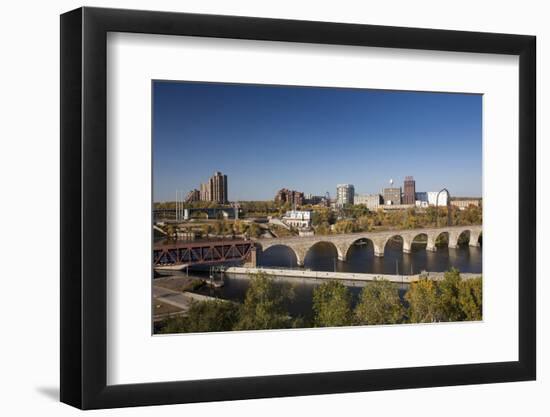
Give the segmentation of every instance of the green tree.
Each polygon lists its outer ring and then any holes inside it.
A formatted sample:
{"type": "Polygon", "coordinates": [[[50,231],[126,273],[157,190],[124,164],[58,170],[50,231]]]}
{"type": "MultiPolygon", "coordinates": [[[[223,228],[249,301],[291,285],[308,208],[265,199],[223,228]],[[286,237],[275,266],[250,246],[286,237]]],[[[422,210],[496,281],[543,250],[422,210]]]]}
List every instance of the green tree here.
{"type": "Polygon", "coordinates": [[[409,321],[413,323],[430,322],[435,322],[440,321],[440,305],[438,298],[437,284],[431,280],[426,278],[422,278],[415,282],[411,283],[410,287],[405,296],[406,301],[409,303],[408,312],[409,321]]]}
{"type": "Polygon", "coordinates": [[[443,280],[438,283],[441,318],[444,321],[459,321],[464,319],[464,315],[459,300],[459,290],[461,283],[461,279],[459,271],[455,268],[451,268],[449,271],[445,272],[443,280]]]}
{"type": "Polygon", "coordinates": [[[175,225],[171,224],[167,224],[164,230],[165,230],[167,234],[167,238],[170,240],[171,239],[176,239],[177,237],[177,228],[175,225]]]}
{"type": "Polygon", "coordinates": [[[262,231],[259,225],[258,224],[253,222],[252,224],[251,222],[248,228],[248,232],[251,237],[255,237],[256,238],[261,236],[262,232],[262,231]]]}
{"type": "Polygon", "coordinates": [[[214,231],[216,235],[220,235],[224,234],[225,230],[225,222],[222,220],[217,220],[214,225],[214,231]]]}
{"type": "Polygon", "coordinates": [[[426,213],[427,221],[428,223],[433,226],[434,225],[437,223],[438,211],[435,206],[430,206],[426,209],[426,213]]]}
{"type": "Polygon", "coordinates": [[[232,330],[239,317],[239,306],[232,302],[218,300],[213,301],[201,301],[192,303],[186,317],[180,317],[170,318],[166,320],[165,325],[161,328],[160,333],[204,332],[228,331],[232,330]]]}
{"type": "Polygon", "coordinates": [[[373,218],[372,218],[367,215],[361,215],[357,220],[357,228],[361,231],[371,231],[373,230],[374,222],[373,218]]]}
{"type": "Polygon", "coordinates": [[[337,219],[337,213],[334,211],[330,209],[328,209],[327,218],[329,225],[332,225],[336,223],[337,219]]]}
{"type": "Polygon", "coordinates": [[[385,224],[386,220],[386,214],[382,208],[378,208],[374,216],[375,221],[375,225],[380,226],[386,225],[385,224]]]}
{"type": "Polygon", "coordinates": [[[205,225],[201,225],[201,230],[205,237],[209,237],[207,236],[212,233],[212,226],[208,224],[203,224],[205,225]]]}
{"type": "Polygon", "coordinates": [[[414,208],[408,208],[404,214],[402,226],[405,229],[413,229],[417,227],[418,227],[418,223],[419,223],[415,213],[416,213],[414,208]]]}
{"type": "Polygon", "coordinates": [[[235,330],[250,330],[286,328],[291,327],[292,323],[291,319],[286,309],[287,304],[293,297],[293,289],[288,285],[277,285],[264,273],[260,272],[252,275],[249,287],[246,294],[244,302],[240,310],[239,320],[235,327],[235,330]]]}
{"type": "Polygon", "coordinates": [[[399,297],[397,286],[388,280],[380,279],[372,282],[365,286],[361,292],[358,303],[354,312],[356,324],[394,324],[402,321],[404,313],[404,308],[399,297]]]}
{"type": "Polygon", "coordinates": [[[315,326],[320,327],[330,327],[352,325],[351,295],[346,287],[340,282],[331,280],[315,288],[313,292],[313,300],[314,322],[315,326]]]}
{"type": "Polygon", "coordinates": [[[351,233],[355,231],[354,222],[349,220],[341,220],[336,222],[335,227],[335,232],[340,234],[345,233],[351,233]]]}
{"type": "Polygon", "coordinates": [[[315,228],[315,233],[319,235],[325,235],[330,234],[330,227],[328,223],[326,222],[324,223],[322,223],[315,228]]]}
{"type": "Polygon", "coordinates": [[[386,221],[389,226],[395,227],[403,224],[403,214],[399,211],[393,211],[386,214],[386,221]]]}
{"type": "Polygon", "coordinates": [[[233,229],[235,233],[240,234],[244,233],[246,229],[246,227],[245,223],[240,220],[235,220],[233,224],[233,229]]]}
{"type": "Polygon", "coordinates": [[[312,226],[316,226],[320,225],[323,221],[323,216],[321,211],[317,210],[316,210],[312,212],[311,218],[311,222],[312,226]]]}
{"type": "Polygon", "coordinates": [[[463,313],[465,320],[473,320],[477,321],[482,320],[482,277],[476,277],[478,278],[467,279],[463,279],[460,284],[459,291],[459,303],[463,313]]]}

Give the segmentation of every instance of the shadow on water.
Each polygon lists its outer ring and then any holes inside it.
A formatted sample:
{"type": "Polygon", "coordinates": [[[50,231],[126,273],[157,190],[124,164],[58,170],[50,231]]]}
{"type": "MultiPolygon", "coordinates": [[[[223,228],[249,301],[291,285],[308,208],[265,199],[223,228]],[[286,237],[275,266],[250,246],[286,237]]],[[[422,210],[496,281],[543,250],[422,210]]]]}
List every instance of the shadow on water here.
{"type": "MultiPolygon", "coordinates": [[[[482,273],[482,252],[481,247],[471,247],[464,243],[454,250],[444,245],[437,248],[436,252],[426,251],[426,242],[414,242],[411,246],[411,253],[403,253],[401,240],[396,239],[388,242],[384,252],[384,257],[374,257],[374,248],[372,242],[368,240],[359,242],[349,248],[346,262],[338,260],[338,254],[334,245],[327,242],[320,242],[315,245],[307,252],[304,262],[304,267],[310,270],[367,273],[394,274],[417,274],[423,271],[438,272],[446,271],[453,267],[458,269],[462,272],[475,273],[482,273]]],[[[275,267],[297,267],[296,256],[290,248],[283,246],[274,246],[260,255],[259,262],[260,266],[275,267]]]]}

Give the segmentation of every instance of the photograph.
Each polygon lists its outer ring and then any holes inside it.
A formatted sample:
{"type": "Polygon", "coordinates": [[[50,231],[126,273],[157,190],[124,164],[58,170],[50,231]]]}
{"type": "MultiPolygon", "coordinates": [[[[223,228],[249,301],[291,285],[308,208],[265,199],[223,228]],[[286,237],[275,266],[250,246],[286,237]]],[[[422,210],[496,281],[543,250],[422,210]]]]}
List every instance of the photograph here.
{"type": "Polygon", "coordinates": [[[152,333],[164,334],[454,322],[482,320],[482,226],[483,222],[482,173],[482,94],[277,85],[240,84],[170,80],[152,80],[152,136],[153,174],[152,333]]]}
{"type": "MultiPolygon", "coordinates": [[[[537,207],[540,203],[537,154],[537,34],[544,26],[541,21],[520,27],[490,17],[493,7],[475,21],[453,14],[449,22],[426,20],[426,12],[411,10],[403,27],[391,6],[383,19],[372,5],[346,17],[337,13],[314,15],[315,7],[299,13],[294,2],[291,14],[257,14],[253,9],[199,11],[79,7],[61,14],[58,61],[60,106],[41,107],[59,112],[60,147],[54,147],[60,162],[60,198],[55,198],[60,226],[59,287],[54,331],[27,332],[39,341],[47,334],[56,338],[60,402],[81,409],[180,405],[193,408],[207,402],[234,403],[239,408],[257,405],[252,415],[265,414],[265,400],[282,403],[313,400],[304,410],[325,410],[328,416],[349,409],[350,396],[366,400],[350,408],[387,412],[387,401],[372,401],[388,390],[397,390],[412,414],[440,413],[464,388],[478,398],[485,414],[525,407],[533,411],[543,387],[537,380],[537,257],[537,207]],[[330,409],[318,403],[323,396],[341,402],[330,409]],[[528,401],[500,401],[521,395],[528,401]],[[510,386],[516,395],[504,394],[510,386]]],[[[29,145],[21,155],[52,161],[29,145]]],[[[30,185],[22,188],[31,199],[35,190],[51,190],[30,185]]],[[[24,229],[7,235],[29,239],[24,229]]],[[[515,20],[519,9],[508,15],[515,20]]],[[[17,175],[12,182],[21,188],[17,175]]]]}

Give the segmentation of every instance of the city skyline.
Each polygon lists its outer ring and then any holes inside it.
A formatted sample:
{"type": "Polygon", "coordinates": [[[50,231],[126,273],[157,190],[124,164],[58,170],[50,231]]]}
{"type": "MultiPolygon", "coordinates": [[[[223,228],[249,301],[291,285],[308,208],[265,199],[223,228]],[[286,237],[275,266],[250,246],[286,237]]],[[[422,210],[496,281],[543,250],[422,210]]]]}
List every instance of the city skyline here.
{"type": "Polygon", "coordinates": [[[417,191],[437,191],[447,187],[453,196],[481,197],[482,120],[480,95],[324,88],[154,81],[153,139],[154,201],[174,201],[176,190],[187,192],[198,187],[202,181],[219,170],[228,176],[229,201],[270,200],[283,187],[315,195],[323,195],[328,191],[334,199],[337,184],[345,183],[354,184],[356,194],[380,193],[393,178],[395,186],[402,187],[406,176],[414,175],[417,191]]]}

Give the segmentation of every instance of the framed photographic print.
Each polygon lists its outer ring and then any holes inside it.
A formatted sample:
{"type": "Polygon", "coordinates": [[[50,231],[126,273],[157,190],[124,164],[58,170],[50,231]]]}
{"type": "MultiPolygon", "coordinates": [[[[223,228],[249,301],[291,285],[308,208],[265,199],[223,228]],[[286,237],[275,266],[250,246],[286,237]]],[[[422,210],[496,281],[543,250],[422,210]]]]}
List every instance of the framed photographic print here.
{"type": "Polygon", "coordinates": [[[82,8],[61,15],[61,239],[61,401],[85,409],[531,380],[536,376],[535,257],[536,238],[535,135],[535,38],[530,36],[145,11],[82,8]]]}

